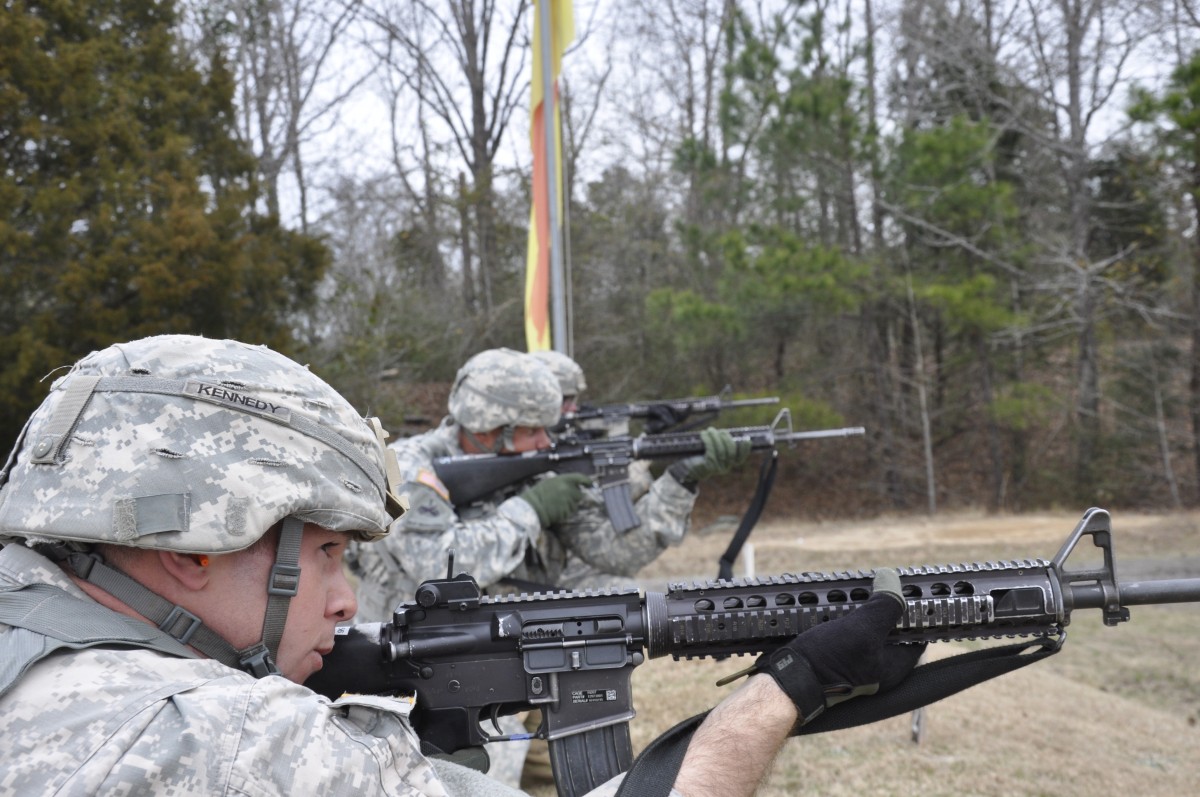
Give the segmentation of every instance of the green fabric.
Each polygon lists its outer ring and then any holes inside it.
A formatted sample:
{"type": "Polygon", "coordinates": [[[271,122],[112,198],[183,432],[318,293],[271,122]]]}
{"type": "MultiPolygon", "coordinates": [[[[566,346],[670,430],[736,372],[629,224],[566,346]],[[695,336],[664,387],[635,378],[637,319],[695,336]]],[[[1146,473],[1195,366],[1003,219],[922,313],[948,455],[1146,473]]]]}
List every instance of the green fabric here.
{"type": "Polygon", "coordinates": [[[537,514],[542,527],[548,527],[566,520],[574,513],[582,499],[581,487],[591,484],[591,477],[581,474],[564,474],[541,480],[518,495],[531,505],[537,514]]]}
{"type": "Polygon", "coordinates": [[[680,483],[686,486],[692,486],[704,479],[725,473],[745,463],[751,450],[751,443],[749,439],[735,439],[727,430],[711,427],[701,431],[700,436],[705,448],[704,455],[685,458],[672,465],[669,470],[680,483]]]}

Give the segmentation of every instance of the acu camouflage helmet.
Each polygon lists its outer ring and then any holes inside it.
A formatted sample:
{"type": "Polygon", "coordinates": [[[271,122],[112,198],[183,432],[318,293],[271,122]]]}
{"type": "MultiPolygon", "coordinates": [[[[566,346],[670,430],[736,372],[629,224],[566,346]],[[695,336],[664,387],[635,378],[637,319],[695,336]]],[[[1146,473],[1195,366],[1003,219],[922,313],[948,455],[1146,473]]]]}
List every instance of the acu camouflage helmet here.
{"type": "Polygon", "coordinates": [[[201,553],[230,552],[248,547],[282,518],[292,517],[367,540],[383,536],[399,506],[391,499],[395,468],[387,469],[382,428],[357,414],[345,399],[307,368],[265,347],[184,335],[164,335],[113,346],[86,356],[54,383],[48,397],[30,419],[4,469],[0,503],[0,535],[37,541],[66,540],[201,553]]]}
{"type": "Polygon", "coordinates": [[[522,353],[506,348],[485,350],[473,356],[459,370],[450,393],[448,405],[449,413],[457,423],[469,432],[480,433],[519,426],[538,428],[550,427],[557,423],[561,412],[562,394],[554,374],[542,363],[522,353]]]}
{"type": "Polygon", "coordinates": [[[530,356],[535,358],[547,365],[558,380],[562,394],[564,397],[576,397],[580,395],[586,390],[587,386],[583,370],[575,360],[563,353],[552,350],[543,350],[530,353],[530,356]]]}

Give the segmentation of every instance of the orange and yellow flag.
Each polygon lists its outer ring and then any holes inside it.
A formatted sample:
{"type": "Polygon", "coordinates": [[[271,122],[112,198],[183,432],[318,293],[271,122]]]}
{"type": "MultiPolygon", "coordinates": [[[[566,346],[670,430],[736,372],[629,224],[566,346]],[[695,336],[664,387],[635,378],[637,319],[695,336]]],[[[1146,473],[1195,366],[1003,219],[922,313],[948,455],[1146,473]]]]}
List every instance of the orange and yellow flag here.
{"type": "Polygon", "coordinates": [[[531,143],[533,155],[533,188],[528,240],[527,265],[525,285],[525,328],[528,351],[551,349],[550,298],[551,272],[551,219],[549,174],[555,185],[555,225],[561,230],[563,202],[561,122],[558,99],[558,82],[563,52],[574,36],[573,8],[570,0],[536,0],[534,14],[533,74],[531,84],[531,143]],[[553,165],[547,163],[543,60],[542,55],[541,5],[548,2],[551,20],[550,31],[551,74],[554,95],[552,100],[554,147],[553,165]]]}

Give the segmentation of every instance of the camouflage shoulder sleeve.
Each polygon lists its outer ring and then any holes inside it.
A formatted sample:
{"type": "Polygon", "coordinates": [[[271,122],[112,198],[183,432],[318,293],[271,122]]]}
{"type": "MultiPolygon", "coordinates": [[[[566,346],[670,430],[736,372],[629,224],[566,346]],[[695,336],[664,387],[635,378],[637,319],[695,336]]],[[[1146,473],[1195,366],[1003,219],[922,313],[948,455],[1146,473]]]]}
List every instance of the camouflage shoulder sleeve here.
{"type": "Polygon", "coordinates": [[[652,535],[665,547],[675,545],[681,542],[689,527],[691,514],[698,495],[684,487],[670,474],[665,473],[653,481],[648,493],[639,499],[635,506],[643,524],[643,533],[652,535]]]}
{"type": "Polygon", "coordinates": [[[401,493],[408,497],[409,509],[393,526],[392,532],[403,532],[407,531],[439,533],[453,525],[457,520],[457,515],[447,497],[430,484],[422,482],[410,482],[401,487],[401,493]]]}
{"type": "Polygon", "coordinates": [[[150,651],[95,648],[52,656],[36,664],[0,701],[0,770],[6,794],[296,794],[446,797],[441,779],[422,755],[401,701],[373,698],[369,705],[336,705],[276,675],[258,680],[210,660],[173,658],[150,651]]]}
{"type": "Polygon", "coordinates": [[[307,690],[278,677],[256,680],[246,705],[234,769],[235,777],[241,777],[254,786],[244,793],[315,794],[414,794],[442,797],[448,793],[430,762],[420,753],[418,740],[406,718],[408,706],[404,701],[371,696],[357,696],[330,703],[307,690]]]}
{"type": "Polygon", "coordinates": [[[526,548],[535,543],[542,532],[536,513],[528,503],[513,497],[496,507],[487,507],[476,516],[464,519],[431,487],[420,483],[409,490],[410,511],[394,524],[389,534],[380,541],[356,546],[354,568],[359,580],[359,621],[386,620],[396,603],[412,599],[416,586],[427,579],[444,577],[446,571],[449,551],[454,550],[455,571],[470,573],[482,587],[488,587],[518,568],[524,560],[526,548]]]}

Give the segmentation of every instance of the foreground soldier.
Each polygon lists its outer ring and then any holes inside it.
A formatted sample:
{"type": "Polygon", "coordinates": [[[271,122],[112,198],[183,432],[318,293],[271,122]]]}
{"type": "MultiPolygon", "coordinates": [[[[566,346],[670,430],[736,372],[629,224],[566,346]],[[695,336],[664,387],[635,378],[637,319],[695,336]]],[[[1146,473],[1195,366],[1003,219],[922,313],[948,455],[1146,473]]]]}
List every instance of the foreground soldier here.
{"type": "MultiPolygon", "coordinates": [[[[378,697],[344,697],[333,704],[296,683],[321,667],[337,624],[357,609],[340,564],[347,541],[380,538],[399,508],[391,496],[380,436],[338,394],[301,366],[262,347],[183,336],[163,336],[112,347],[86,357],[58,381],[30,420],[4,469],[0,509],[0,792],[16,794],[329,795],[468,795],[513,793],[472,770],[423,757],[406,717],[406,702],[378,697]]],[[[688,748],[674,794],[751,794],[797,719],[814,716],[839,698],[894,684],[912,664],[881,642],[902,611],[888,594],[900,585],[893,571],[864,609],[808,632],[760,662],[760,670],[712,712],[688,748]]],[[[615,781],[592,792],[597,797],[614,793],[615,781]]]]}
{"type": "Polygon", "coordinates": [[[435,430],[391,444],[398,457],[402,493],[410,500],[410,510],[381,545],[359,546],[352,555],[353,567],[359,578],[360,620],[388,620],[397,603],[411,599],[421,581],[446,575],[447,551],[454,550],[456,571],[470,572],[484,589],[511,579],[520,588],[564,587],[577,590],[609,586],[628,578],[684,536],[695,500],[698,479],[733,468],[749,451],[732,445],[714,448],[711,457],[689,458],[671,473],[633,485],[632,495],[641,526],[619,535],[608,520],[600,491],[581,473],[540,478],[510,494],[501,494],[467,508],[456,508],[431,466],[436,457],[478,453],[515,454],[551,445],[547,429],[557,422],[563,400],[558,378],[535,356],[507,349],[491,349],[475,355],[459,369],[448,400],[449,414],[435,430]]]}

